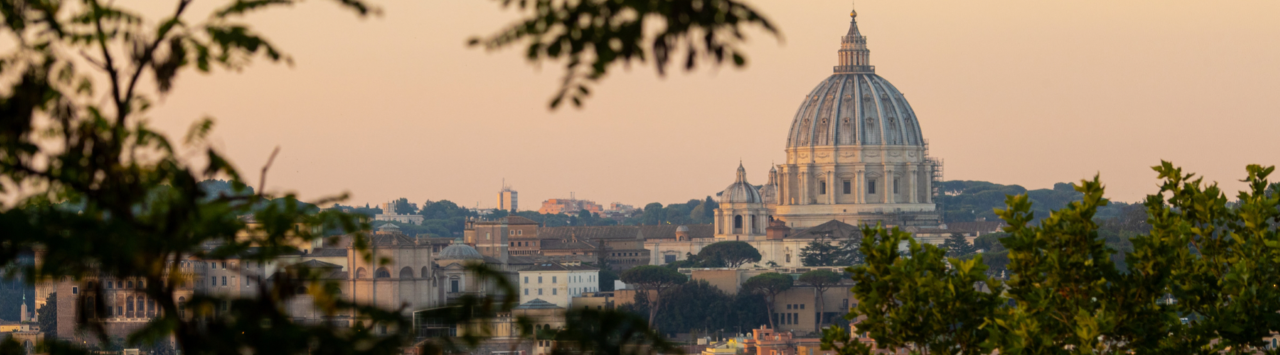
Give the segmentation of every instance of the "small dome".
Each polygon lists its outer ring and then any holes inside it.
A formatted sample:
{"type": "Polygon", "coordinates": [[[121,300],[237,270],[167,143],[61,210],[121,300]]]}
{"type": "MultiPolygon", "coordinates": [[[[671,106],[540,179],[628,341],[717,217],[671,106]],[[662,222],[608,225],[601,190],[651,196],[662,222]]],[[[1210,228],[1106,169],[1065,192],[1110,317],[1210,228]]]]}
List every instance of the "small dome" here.
{"type": "Polygon", "coordinates": [[[727,187],[721,194],[720,199],[720,204],[733,203],[761,203],[762,199],[758,190],[747,182],[745,176],[745,170],[740,163],[737,173],[737,178],[735,182],[727,187]]]}
{"type": "Polygon", "coordinates": [[[401,229],[397,226],[391,223],[387,223],[380,226],[377,229],[380,231],[384,231],[399,230],[401,229]]]}
{"type": "Polygon", "coordinates": [[[684,225],[681,225],[677,227],[676,232],[688,232],[689,230],[689,228],[688,227],[684,225]]]}
{"type": "Polygon", "coordinates": [[[778,204],[777,197],[777,187],[772,184],[766,184],[759,189],[759,193],[763,202],[767,204],[778,204]]]}
{"type": "Polygon", "coordinates": [[[454,244],[445,248],[437,255],[436,259],[443,260],[460,260],[483,259],[483,256],[474,248],[465,244],[454,244]]]}

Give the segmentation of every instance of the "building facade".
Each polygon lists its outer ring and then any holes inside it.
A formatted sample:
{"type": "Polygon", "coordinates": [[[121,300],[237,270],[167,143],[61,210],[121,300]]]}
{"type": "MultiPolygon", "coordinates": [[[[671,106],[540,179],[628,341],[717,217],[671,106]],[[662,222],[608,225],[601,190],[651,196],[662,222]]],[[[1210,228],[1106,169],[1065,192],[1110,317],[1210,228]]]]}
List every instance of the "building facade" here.
{"type": "Polygon", "coordinates": [[[584,210],[594,214],[600,214],[603,210],[602,206],[592,201],[584,200],[579,200],[573,197],[566,199],[549,199],[544,202],[538,212],[544,214],[565,214],[574,215],[584,210]]]}
{"type": "Polygon", "coordinates": [[[548,302],[562,308],[569,308],[574,297],[579,297],[586,293],[598,291],[598,279],[599,268],[568,264],[550,263],[542,263],[518,272],[520,293],[520,303],[523,304],[538,299],[548,302]]]}
{"type": "Polygon", "coordinates": [[[497,210],[507,211],[508,212],[513,213],[517,212],[518,206],[518,193],[509,186],[504,184],[502,190],[498,193],[497,202],[497,210]]]}

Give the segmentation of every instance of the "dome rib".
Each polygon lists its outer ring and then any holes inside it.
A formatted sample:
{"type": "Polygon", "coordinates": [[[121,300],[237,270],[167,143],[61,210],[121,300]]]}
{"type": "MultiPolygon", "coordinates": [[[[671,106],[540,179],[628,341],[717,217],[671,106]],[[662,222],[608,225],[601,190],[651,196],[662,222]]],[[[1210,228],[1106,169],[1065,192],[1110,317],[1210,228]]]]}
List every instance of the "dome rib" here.
{"type": "Polygon", "coordinates": [[[923,136],[920,130],[920,123],[909,103],[897,88],[875,72],[869,61],[869,51],[866,46],[866,39],[857,28],[856,15],[851,20],[849,33],[842,37],[835,73],[818,84],[806,97],[796,112],[787,137],[787,149],[841,146],[923,146],[923,136]],[[850,120],[844,127],[845,119],[850,120]]]}

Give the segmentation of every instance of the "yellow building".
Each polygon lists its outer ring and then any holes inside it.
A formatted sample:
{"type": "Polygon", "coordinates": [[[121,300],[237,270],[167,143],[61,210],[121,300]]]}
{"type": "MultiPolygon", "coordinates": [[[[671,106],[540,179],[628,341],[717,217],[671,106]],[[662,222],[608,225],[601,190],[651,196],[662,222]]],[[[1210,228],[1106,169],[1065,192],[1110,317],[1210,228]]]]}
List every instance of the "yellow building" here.
{"type": "Polygon", "coordinates": [[[733,339],[729,339],[723,343],[709,346],[702,352],[702,355],[734,355],[742,353],[744,350],[740,343],[733,339]]]}

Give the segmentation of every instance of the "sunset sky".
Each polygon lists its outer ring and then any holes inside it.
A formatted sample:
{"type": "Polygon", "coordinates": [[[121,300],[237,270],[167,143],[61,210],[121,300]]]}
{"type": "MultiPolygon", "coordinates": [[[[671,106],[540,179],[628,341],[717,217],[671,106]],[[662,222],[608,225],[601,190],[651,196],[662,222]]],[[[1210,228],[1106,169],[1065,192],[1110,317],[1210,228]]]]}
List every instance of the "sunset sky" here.
{"type": "MultiPolygon", "coordinates": [[[[561,63],[528,64],[521,48],[492,52],[465,46],[468,37],[492,33],[516,19],[518,14],[487,0],[376,1],[386,14],[362,20],[323,0],[251,17],[250,21],[296,59],[294,67],[260,62],[240,73],[182,74],[175,90],[151,115],[154,124],[180,137],[192,121],[207,115],[217,119],[214,142],[252,182],[276,145],[282,149],[268,177],[270,190],[297,191],[305,200],[350,191],[352,204],[376,203],[403,196],[414,202],[448,199],[466,206],[492,207],[503,179],[519,191],[522,209],[536,209],[542,200],[570,195],[603,203],[680,202],[713,194],[732,182],[740,159],[752,184],[764,183],[770,162],[783,162],[786,130],[804,96],[831,73],[841,36],[848,27],[849,1],[750,1],[782,29],[781,41],[754,30],[745,48],[750,64],[744,69],[704,67],[659,78],[650,64],[619,67],[599,84],[583,109],[546,107],[559,79],[561,63]]],[[[981,180],[1039,188],[1101,174],[1112,199],[1132,202],[1157,189],[1155,175],[1148,167],[1165,158],[1238,191],[1246,163],[1280,165],[1280,0],[1190,1],[863,0],[857,3],[858,21],[878,73],[904,93],[917,114],[932,156],[944,159],[946,180],[981,180]]]]}

